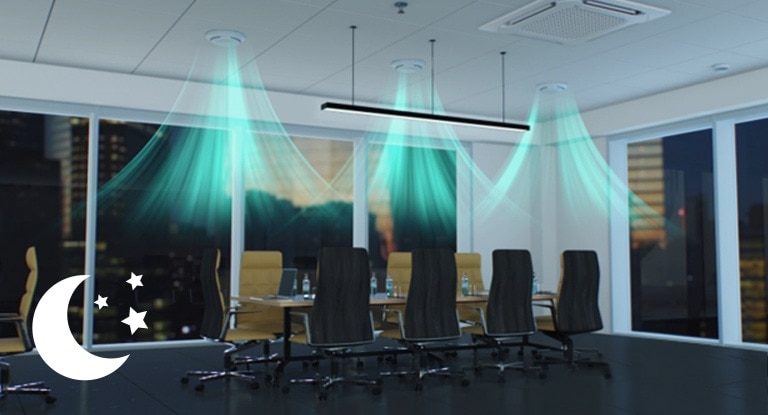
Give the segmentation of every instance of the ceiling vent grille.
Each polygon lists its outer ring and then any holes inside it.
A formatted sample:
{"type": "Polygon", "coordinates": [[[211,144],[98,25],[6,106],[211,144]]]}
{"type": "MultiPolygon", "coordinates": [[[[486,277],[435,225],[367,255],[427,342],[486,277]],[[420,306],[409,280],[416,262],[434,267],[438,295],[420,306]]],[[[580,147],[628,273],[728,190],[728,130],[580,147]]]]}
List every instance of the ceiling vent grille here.
{"type": "Polygon", "coordinates": [[[530,4],[496,19],[480,27],[480,30],[504,34],[512,34],[536,38],[564,44],[582,43],[628,26],[649,21],[667,15],[670,11],[625,0],[561,0],[557,1],[547,0],[537,0],[530,4]]]}

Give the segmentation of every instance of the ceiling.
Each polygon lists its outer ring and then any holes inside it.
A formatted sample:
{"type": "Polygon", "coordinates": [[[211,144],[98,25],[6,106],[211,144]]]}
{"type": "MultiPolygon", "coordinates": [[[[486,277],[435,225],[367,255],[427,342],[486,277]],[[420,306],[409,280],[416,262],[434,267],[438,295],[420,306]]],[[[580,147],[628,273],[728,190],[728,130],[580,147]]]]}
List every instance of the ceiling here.
{"type": "Polygon", "coordinates": [[[500,119],[503,106],[506,120],[526,121],[538,83],[552,81],[567,82],[583,112],[672,89],[768,66],[768,2],[761,0],[640,0],[644,4],[670,10],[671,14],[649,22],[627,27],[582,44],[566,45],[513,35],[482,32],[478,27],[527,4],[533,0],[412,0],[400,15],[392,0],[47,0],[26,1],[0,0],[0,59],[155,77],[206,82],[222,81],[222,50],[207,42],[204,34],[211,29],[232,29],[244,33],[248,40],[237,48],[239,73],[249,84],[257,73],[267,90],[309,95],[347,102],[352,98],[352,50],[355,54],[355,102],[392,106],[399,76],[390,64],[398,58],[421,58],[428,63],[424,71],[409,75],[408,82],[429,85],[434,81],[434,93],[448,114],[500,119]],[[726,63],[732,68],[726,73],[715,72],[711,65],[726,63]],[[502,101],[502,50],[504,63],[505,97],[502,101]],[[434,61],[430,55],[430,39],[434,39],[434,61]],[[357,26],[353,50],[351,25],[357,26]]]}

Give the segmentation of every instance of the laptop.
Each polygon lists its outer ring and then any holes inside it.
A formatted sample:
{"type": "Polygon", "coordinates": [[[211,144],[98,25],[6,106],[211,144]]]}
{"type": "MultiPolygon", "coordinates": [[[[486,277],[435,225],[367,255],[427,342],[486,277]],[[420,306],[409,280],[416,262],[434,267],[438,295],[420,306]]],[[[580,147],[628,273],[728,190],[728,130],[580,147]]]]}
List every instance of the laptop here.
{"type": "Polygon", "coordinates": [[[298,268],[284,268],[282,272],[280,283],[277,294],[269,297],[278,298],[292,298],[293,294],[294,282],[296,278],[298,272],[298,268]]]}

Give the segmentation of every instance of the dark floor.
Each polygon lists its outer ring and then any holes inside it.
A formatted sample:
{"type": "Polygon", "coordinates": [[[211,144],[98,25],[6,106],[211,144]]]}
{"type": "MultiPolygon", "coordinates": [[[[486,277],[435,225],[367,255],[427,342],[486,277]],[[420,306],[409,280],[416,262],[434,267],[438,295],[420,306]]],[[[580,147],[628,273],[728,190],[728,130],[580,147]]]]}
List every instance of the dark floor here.
{"type": "MultiPolygon", "coordinates": [[[[493,413],[516,414],[601,414],[612,415],[635,414],[691,414],[768,415],[768,353],[756,351],[609,335],[583,335],[576,337],[577,347],[599,347],[612,368],[613,378],[606,380],[599,369],[586,367],[572,370],[564,366],[551,366],[546,380],[535,375],[509,371],[505,383],[498,383],[496,374],[488,370],[477,376],[469,370],[470,386],[462,387],[458,381],[428,379],[422,392],[414,392],[413,383],[395,378],[385,378],[382,395],[376,396],[359,386],[342,386],[331,390],[326,401],[319,401],[312,387],[294,386],[288,395],[263,384],[258,390],[252,390],[249,385],[237,381],[208,383],[203,393],[195,391],[194,384],[182,385],[179,379],[187,369],[217,369],[221,363],[220,347],[207,347],[132,351],[129,359],[117,373],[95,381],[80,382],[67,379],[50,370],[38,356],[11,357],[13,382],[22,382],[43,379],[52,387],[58,400],[48,406],[40,396],[10,396],[0,402],[0,415],[20,414],[115,415],[303,413],[354,414],[480,414],[493,413]]],[[[285,377],[314,374],[314,368],[305,369],[301,363],[291,363],[286,370],[285,377]]],[[[462,351],[451,363],[462,366],[471,364],[471,351],[462,351]]],[[[364,370],[373,371],[386,367],[372,358],[365,360],[364,370]]],[[[400,356],[400,366],[407,366],[408,358],[400,356]]],[[[481,358],[490,359],[489,351],[481,351],[481,358]]],[[[328,371],[325,362],[318,370],[328,371]]],[[[547,342],[536,336],[535,341],[547,342]]],[[[108,356],[119,353],[99,354],[108,356]]]]}

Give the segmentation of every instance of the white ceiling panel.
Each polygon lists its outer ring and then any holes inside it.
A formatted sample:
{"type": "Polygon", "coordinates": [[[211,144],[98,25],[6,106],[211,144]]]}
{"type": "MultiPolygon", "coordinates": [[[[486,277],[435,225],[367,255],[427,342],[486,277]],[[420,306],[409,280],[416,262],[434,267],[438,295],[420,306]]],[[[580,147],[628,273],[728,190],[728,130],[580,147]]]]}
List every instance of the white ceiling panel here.
{"type": "Polygon", "coordinates": [[[523,37],[482,32],[478,26],[527,4],[533,0],[475,0],[412,1],[399,15],[393,1],[369,0],[130,0],[94,0],[20,1],[0,0],[4,12],[0,17],[0,59],[23,61],[201,82],[216,82],[239,69],[240,78],[248,85],[259,85],[257,72],[267,89],[347,101],[351,98],[352,49],[350,25],[357,25],[355,49],[356,101],[390,105],[398,91],[397,76],[390,64],[396,58],[421,58],[427,63],[424,71],[410,77],[412,89],[430,82],[430,39],[435,39],[435,87],[446,113],[498,118],[501,89],[500,51],[506,51],[506,90],[509,102],[506,118],[518,120],[527,118],[537,82],[566,81],[584,109],[603,106],[768,65],[768,0],[638,0],[645,4],[670,10],[672,14],[650,22],[631,26],[583,44],[564,45],[523,37]],[[238,58],[229,63],[227,51],[207,43],[205,32],[212,29],[231,29],[243,32],[248,39],[233,52],[238,58]],[[726,63],[733,69],[724,75],[713,72],[711,64],[726,63]]]}
{"type": "Polygon", "coordinates": [[[14,0],[0,0],[0,9],[4,11],[0,16],[0,53],[0,58],[4,59],[24,61],[32,61],[35,55],[53,0],[43,1],[29,1],[21,2],[14,0]],[[11,9],[14,13],[7,13],[11,9]],[[24,16],[21,20],[19,15],[24,16]]]}

